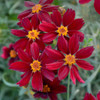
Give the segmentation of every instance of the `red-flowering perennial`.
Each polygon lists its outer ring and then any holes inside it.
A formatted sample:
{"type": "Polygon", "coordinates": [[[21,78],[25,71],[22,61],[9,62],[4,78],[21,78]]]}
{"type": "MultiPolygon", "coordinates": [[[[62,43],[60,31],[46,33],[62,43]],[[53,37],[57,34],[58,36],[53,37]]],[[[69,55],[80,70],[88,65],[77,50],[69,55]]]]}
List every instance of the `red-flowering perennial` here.
{"type": "Polygon", "coordinates": [[[2,52],[1,56],[3,59],[7,59],[10,58],[8,65],[9,65],[14,62],[18,60],[19,60],[17,53],[14,49],[13,46],[12,42],[9,46],[9,47],[4,46],[2,49],[3,53],[2,52]]]}
{"type": "Polygon", "coordinates": [[[40,35],[41,32],[38,27],[40,22],[37,17],[37,15],[33,15],[32,19],[31,17],[31,22],[28,18],[24,18],[22,21],[22,26],[24,29],[23,30],[13,29],[11,31],[12,34],[19,37],[24,37],[22,38],[15,43],[14,46],[15,50],[18,50],[19,48],[24,49],[28,48],[27,49],[29,52],[30,50],[30,44],[31,46],[32,42],[34,42],[34,41],[38,43],[40,50],[42,50],[46,47],[45,46],[41,39],[41,33],[40,35]]]}
{"type": "Polygon", "coordinates": [[[40,98],[40,97],[44,99],[47,99],[49,96],[50,100],[59,100],[57,98],[57,94],[66,92],[66,87],[64,85],[60,85],[60,80],[59,82],[58,78],[56,78],[52,81],[50,81],[46,79],[43,81],[43,90],[41,91],[37,91],[33,89],[34,93],[35,91],[34,97],[36,98],[40,98]]]}
{"type": "Polygon", "coordinates": [[[11,64],[9,69],[11,69],[17,71],[24,72],[24,73],[21,77],[23,78],[16,84],[19,84],[19,86],[24,86],[28,85],[29,82],[32,76],[32,86],[35,90],[42,91],[43,89],[43,82],[42,78],[45,77],[52,81],[53,81],[54,77],[55,74],[51,71],[47,70],[45,66],[45,63],[50,63],[51,61],[50,59],[49,61],[45,53],[45,49],[43,53],[40,53],[39,51],[39,47],[36,42],[33,42],[31,46],[31,55],[30,55],[26,52],[22,51],[24,50],[19,49],[18,52],[19,58],[23,61],[19,61],[11,64]]]}
{"type": "Polygon", "coordinates": [[[100,90],[97,95],[97,98],[91,94],[90,93],[86,93],[84,99],[82,100],[100,100],[100,90]]]}
{"type": "MultiPolygon", "coordinates": [[[[99,13],[97,14],[100,14],[100,0],[94,0],[94,6],[95,10],[99,13]]],[[[81,4],[85,4],[90,2],[91,1],[93,0],[79,0],[80,5],[81,4]]]]}
{"type": "Polygon", "coordinates": [[[82,42],[84,38],[84,34],[82,32],[78,31],[83,27],[84,23],[83,19],[77,18],[79,19],[75,19],[75,11],[71,9],[68,9],[64,14],[62,17],[61,14],[59,11],[56,10],[52,12],[54,13],[52,14],[51,15],[52,22],[50,23],[43,21],[39,26],[40,30],[44,31],[45,32],[46,32],[43,37],[43,41],[45,42],[49,42],[53,41],[58,35],[58,37],[62,35],[66,38],[70,37],[75,34],[77,34],[81,42],[82,42]]]}
{"type": "Polygon", "coordinates": [[[35,13],[39,19],[39,20],[43,21],[41,20],[49,21],[50,22],[51,21],[49,16],[48,12],[52,12],[52,11],[57,9],[58,7],[59,6],[52,5],[50,4],[54,1],[52,0],[40,0],[38,4],[36,4],[30,1],[25,1],[25,6],[29,8],[29,9],[24,11],[18,15],[18,19],[22,20],[22,19],[26,17],[31,18],[35,13]]]}
{"type": "Polygon", "coordinates": [[[64,36],[61,35],[58,39],[58,44],[57,42],[58,48],[61,51],[50,49],[51,48],[46,48],[46,53],[48,56],[49,57],[57,61],[52,63],[46,64],[47,69],[51,70],[55,70],[59,69],[58,73],[58,77],[61,81],[62,80],[69,74],[70,71],[70,77],[74,84],[76,83],[76,79],[80,82],[84,83],[84,82],[79,75],[78,69],[75,64],[76,64],[80,67],[85,70],[93,70],[94,67],[89,63],[86,61],[81,59],[83,59],[88,58],[92,53],[94,50],[93,46],[86,47],[82,49],[79,50],[79,39],[77,35],[73,35],[68,42],[64,37],[64,36]]]}

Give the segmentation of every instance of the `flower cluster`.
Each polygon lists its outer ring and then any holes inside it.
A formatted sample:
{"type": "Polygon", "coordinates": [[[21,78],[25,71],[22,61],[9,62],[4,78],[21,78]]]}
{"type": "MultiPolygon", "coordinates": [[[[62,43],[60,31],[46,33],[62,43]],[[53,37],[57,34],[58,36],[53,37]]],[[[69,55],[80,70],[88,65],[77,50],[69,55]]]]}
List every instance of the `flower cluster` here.
{"type": "MultiPolygon", "coordinates": [[[[71,79],[74,84],[76,84],[76,78],[79,82],[84,83],[84,80],[80,77],[78,69],[79,67],[85,70],[93,70],[94,68],[90,63],[84,60],[85,59],[91,56],[94,50],[93,46],[86,47],[79,50],[80,44],[84,39],[84,35],[80,30],[83,26],[85,21],[81,18],[76,19],[75,16],[75,11],[71,9],[67,9],[67,11],[63,11],[59,10],[59,6],[52,5],[50,4],[54,1],[52,0],[40,0],[38,4],[29,1],[25,1],[25,6],[29,8],[30,9],[26,10],[18,15],[19,20],[18,24],[21,28],[21,30],[17,29],[13,29],[12,28],[11,33],[16,36],[21,38],[12,45],[10,45],[9,48],[5,47],[3,47],[3,54],[0,56],[5,59],[9,57],[10,57],[9,69],[21,72],[24,72],[21,76],[21,80],[16,83],[20,86],[23,86],[27,87],[31,81],[32,90],[35,92],[34,97],[36,98],[40,98],[40,97],[45,99],[49,97],[50,99],[51,100],[57,100],[57,94],[66,92],[66,88],[65,86],[60,84],[61,80],[65,79],[68,75],[69,73],[71,79]],[[57,40],[57,44],[52,48],[53,40],[57,40]]],[[[88,99],[83,99],[86,100],[88,99]]]]}

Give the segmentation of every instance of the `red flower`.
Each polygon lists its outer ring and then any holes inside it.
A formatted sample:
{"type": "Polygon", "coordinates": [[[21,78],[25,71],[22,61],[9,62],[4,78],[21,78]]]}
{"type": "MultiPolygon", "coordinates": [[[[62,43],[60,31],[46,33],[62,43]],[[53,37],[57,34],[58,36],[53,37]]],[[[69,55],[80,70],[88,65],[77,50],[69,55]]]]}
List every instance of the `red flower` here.
{"type": "Polygon", "coordinates": [[[62,17],[60,12],[56,10],[52,12],[54,13],[52,14],[51,15],[51,16],[53,23],[50,23],[43,21],[42,24],[39,25],[40,30],[45,31],[43,32],[47,32],[43,37],[43,41],[45,42],[49,42],[54,40],[57,36],[61,36],[62,34],[65,38],[69,38],[65,36],[67,36],[71,37],[73,34],[77,34],[78,35],[81,42],[82,42],[84,38],[84,34],[81,32],[78,31],[82,28],[82,27],[84,24],[84,23],[83,19],[75,19],[75,11],[71,9],[68,9],[63,16],[64,17],[62,17]]]}
{"type": "Polygon", "coordinates": [[[85,96],[83,100],[100,100],[100,90],[97,95],[97,99],[91,94],[87,93],[86,92],[85,96]]]}
{"type": "Polygon", "coordinates": [[[33,56],[31,56],[27,53],[20,49],[18,51],[19,58],[23,61],[19,61],[11,64],[9,69],[11,69],[17,71],[24,72],[24,73],[21,77],[23,78],[16,84],[19,84],[19,86],[25,86],[29,83],[31,76],[32,78],[32,87],[37,90],[42,91],[43,87],[43,79],[42,81],[43,76],[47,78],[52,81],[53,81],[54,77],[54,73],[53,72],[46,69],[45,64],[46,63],[52,62],[50,61],[52,60],[48,60],[46,55],[45,52],[45,51],[41,54],[40,55],[39,48],[39,47],[36,42],[33,42],[31,46],[31,55],[33,56]]]}
{"type": "Polygon", "coordinates": [[[58,78],[56,78],[52,81],[50,81],[46,79],[42,82],[44,82],[43,85],[43,90],[41,91],[37,91],[33,89],[34,92],[36,92],[34,95],[35,98],[40,98],[40,97],[44,99],[47,99],[49,96],[50,100],[59,100],[57,98],[57,94],[66,92],[66,87],[64,85],[60,85],[60,80],[59,82],[58,78]]]}
{"type": "Polygon", "coordinates": [[[19,14],[18,19],[22,20],[22,19],[26,17],[30,18],[35,14],[36,14],[38,18],[42,21],[43,20],[47,21],[51,21],[49,16],[48,12],[52,12],[52,10],[54,10],[58,8],[58,6],[50,5],[53,1],[54,0],[40,0],[38,4],[36,4],[30,1],[25,1],[25,6],[31,9],[26,10],[19,14]]]}
{"type": "MultiPolygon", "coordinates": [[[[96,11],[100,14],[100,0],[94,0],[94,7],[96,11]]],[[[79,0],[79,3],[82,4],[88,3],[92,0],[79,0]]]]}
{"type": "MultiPolygon", "coordinates": [[[[40,22],[39,21],[37,18],[37,17],[36,13],[35,16],[34,14],[31,20],[31,23],[30,20],[28,18],[24,18],[22,21],[22,25],[24,29],[23,30],[13,29],[11,31],[12,34],[17,36],[20,37],[25,37],[23,38],[22,38],[15,43],[14,46],[15,50],[18,50],[19,48],[23,49],[30,48],[30,44],[34,41],[38,43],[40,50],[42,50],[46,47],[45,46],[41,39],[41,34],[39,33],[41,33],[38,28],[40,22]]],[[[31,49],[28,49],[28,53],[30,50],[31,49]]]]}
{"type": "Polygon", "coordinates": [[[10,43],[9,48],[5,46],[2,48],[3,53],[1,55],[2,58],[5,59],[9,58],[10,56],[9,65],[14,62],[18,60],[19,60],[17,53],[14,49],[13,46],[13,44],[11,44],[10,43]]]}
{"type": "Polygon", "coordinates": [[[79,50],[79,40],[77,35],[73,35],[70,39],[68,43],[65,38],[62,36],[61,35],[58,39],[58,48],[60,51],[51,49],[50,48],[46,48],[46,54],[51,58],[54,60],[55,60],[57,61],[49,64],[46,64],[47,68],[50,70],[55,70],[59,69],[58,74],[59,79],[62,80],[69,74],[69,70],[70,71],[70,75],[71,79],[75,85],[76,81],[76,79],[80,82],[84,83],[84,82],[79,75],[78,69],[77,68],[75,64],[76,64],[80,67],[86,70],[93,70],[94,67],[89,63],[86,61],[81,59],[83,59],[88,58],[92,53],[94,49],[93,46],[86,47],[82,49],[79,50]],[[62,53],[60,52],[61,51],[62,51],[62,53]],[[64,53],[65,55],[62,54],[64,53]]]}

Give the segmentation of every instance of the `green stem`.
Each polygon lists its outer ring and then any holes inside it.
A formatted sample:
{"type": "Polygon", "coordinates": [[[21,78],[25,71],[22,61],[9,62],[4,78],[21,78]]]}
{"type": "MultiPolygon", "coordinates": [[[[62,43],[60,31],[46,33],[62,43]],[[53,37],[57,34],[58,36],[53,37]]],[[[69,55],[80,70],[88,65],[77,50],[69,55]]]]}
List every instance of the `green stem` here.
{"type": "Polygon", "coordinates": [[[67,92],[67,100],[69,100],[69,95],[70,97],[69,93],[70,95],[70,72],[68,76],[68,81],[67,92]]]}

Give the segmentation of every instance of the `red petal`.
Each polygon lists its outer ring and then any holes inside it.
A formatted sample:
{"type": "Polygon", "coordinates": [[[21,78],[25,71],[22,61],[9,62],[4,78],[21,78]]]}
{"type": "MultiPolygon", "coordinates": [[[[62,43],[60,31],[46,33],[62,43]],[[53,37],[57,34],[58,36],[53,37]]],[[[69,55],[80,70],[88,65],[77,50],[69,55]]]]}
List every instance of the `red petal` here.
{"type": "Polygon", "coordinates": [[[75,15],[75,11],[71,9],[68,9],[65,13],[63,17],[63,25],[66,26],[70,24],[74,21],[75,15]]]}
{"type": "Polygon", "coordinates": [[[58,26],[62,25],[61,24],[62,19],[61,16],[60,12],[58,10],[54,10],[53,13],[52,15],[51,13],[51,17],[54,23],[58,26]]]}
{"type": "Polygon", "coordinates": [[[39,3],[42,4],[50,4],[54,1],[52,0],[40,0],[39,3]]]}
{"type": "Polygon", "coordinates": [[[39,56],[39,48],[36,42],[33,42],[31,45],[31,52],[34,59],[37,60],[39,56]]]}
{"type": "Polygon", "coordinates": [[[40,91],[44,90],[43,89],[43,85],[42,76],[40,72],[35,72],[33,75],[32,82],[32,86],[35,90],[40,91]]]}
{"type": "Polygon", "coordinates": [[[46,65],[47,69],[52,70],[56,70],[60,68],[60,66],[61,68],[64,63],[65,62],[57,62],[59,61],[53,63],[47,64],[46,65]]]}
{"type": "Polygon", "coordinates": [[[32,9],[29,9],[24,11],[18,15],[18,19],[22,19],[29,15],[32,11],[32,9]]]}
{"type": "Polygon", "coordinates": [[[93,66],[89,63],[87,61],[81,60],[76,60],[77,65],[82,68],[86,70],[93,70],[94,68],[94,66],[93,66]]]}
{"type": "Polygon", "coordinates": [[[23,30],[12,29],[11,32],[12,34],[18,36],[19,37],[23,37],[27,35],[27,32],[23,30]]]}
{"type": "Polygon", "coordinates": [[[24,18],[22,21],[22,26],[27,30],[32,30],[32,26],[29,19],[28,18],[24,18]]]}
{"type": "Polygon", "coordinates": [[[28,40],[27,38],[23,38],[19,40],[13,45],[15,46],[13,46],[16,51],[20,48],[21,49],[25,49],[27,44],[28,40]]]}
{"type": "Polygon", "coordinates": [[[50,33],[46,33],[44,34],[42,40],[43,38],[43,42],[45,42],[45,43],[53,41],[57,36],[57,33],[56,32],[52,32],[50,33]]]}
{"type": "Polygon", "coordinates": [[[79,39],[77,35],[74,35],[70,38],[69,43],[69,50],[72,55],[78,51],[79,47],[79,39]]]}
{"type": "Polygon", "coordinates": [[[45,51],[48,57],[54,59],[55,60],[59,60],[64,58],[64,55],[57,50],[54,50],[50,48],[45,48],[45,51]]]}
{"type": "Polygon", "coordinates": [[[82,32],[75,30],[70,30],[68,33],[70,37],[74,35],[74,34],[78,36],[79,37],[79,41],[82,42],[83,42],[84,38],[84,34],[82,32]]]}
{"type": "Polygon", "coordinates": [[[100,0],[94,0],[94,6],[96,11],[100,14],[100,0]]]}
{"type": "Polygon", "coordinates": [[[15,62],[10,65],[9,69],[22,72],[26,72],[30,70],[30,65],[24,62],[18,61],[20,62],[15,62]]]}
{"type": "Polygon", "coordinates": [[[83,59],[87,58],[91,56],[94,50],[94,47],[92,46],[88,46],[90,47],[86,47],[82,49],[81,49],[77,52],[75,56],[77,57],[75,58],[83,59]]]}
{"type": "Polygon", "coordinates": [[[82,4],[88,3],[92,0],[79,0],[79,3],[82,4]]]}
{"type": "Polygon", "coordinates": [[[83,79],[80,77],[77,67],[75,65],[71,66],[73,67],[73,71],[76,78],[79,82],[84,83],[85,83],[83,79]]]}
{"type": "Polygon", "coordinates": [[[25,52],[23,50],[19,49],[18,51],[18,55],[19,57],[22,61],[31,63],[33,61],[31,57],[25,52]]]}
{"type": "Polygon", "coordinates": [[[84,20],[82,19],[75,19],[68,27],[69,30],[79,30],[83,27],[84,23],[84,20]]]}
{"type": "Polygon", "coordinates": [[[27,7],[33,7],[35,4],[33,2],[29,1],[24,1],[24,5],[27,7]]]}
{"type": "Polygon", "coordinates": [[[38,28],[40,22],[38,18],[37,14],[34,14],[31,19],[32,26],[35,30],[36,29],[38,28]]]}
{"type": "Polygon", "coordinates": [[[71,68],[70,73],[70,77],[74,85],[75,83],[76,85],[76,80],[73,70],[73,68],[71,68]]]}
{"type": "Polygon", "coordinates": [[[29,70],[28,74],[27,72],[25,76],[24,74],[24,77],[16,84],[19,84],[19,86],[24,86],[28,85],[31,77],[31,72],[29,70]]]}
{"type": "Polygon", "coordinates": [[[61,80],[65,79],[69,73],[69,67],[68,66],[64,66],[60,68],[58,72],[58,78],[61,80]]]}
{"type": "Polygon", "coordinates": [[[58,100],[57,95],[54,93],[50,93],[48,94],[50,99],[51,100],[58,100]]]}
{"type": "Polygon", "coordinates": [[[42,75],[48,79],[52,81],[53,81],[55,74],[53,72],[46,69],[43,69],[42,71],[42,75]]]}
{"type": "Polygon", "coordinates": [[[96,100],[96,99],[92,94],[86,93],[84,99],[82,100],[96,100]]]}
{"type": "Polygon", "coordinates": [[[45,21],[51,23],[52,20],[51,19],[50,15],[45,11],[40,11],[42,12],[38,13],[39,20],[42,22],[43,21],[45,21]]]}
{"type": "Polygon", "coordinates": [[[100,90],[97,95],[97,99],[100,100],[100,90]]]}
{"type": "Polygon", "coordinates": [[[58,49],[62,51],[64,53],[69,53],[68,43],[66,39],[65,40],[64,36],[59,36],[58,39],[58,44],[57,42],[58,49]]]}
{"type": "Polygon", "coordinates": [[[57,27],[53,24],[49,23],[43,21],[42,24],[39,25],[40,30],[47,32],[51,32],[56,31],[57,27]]]}

